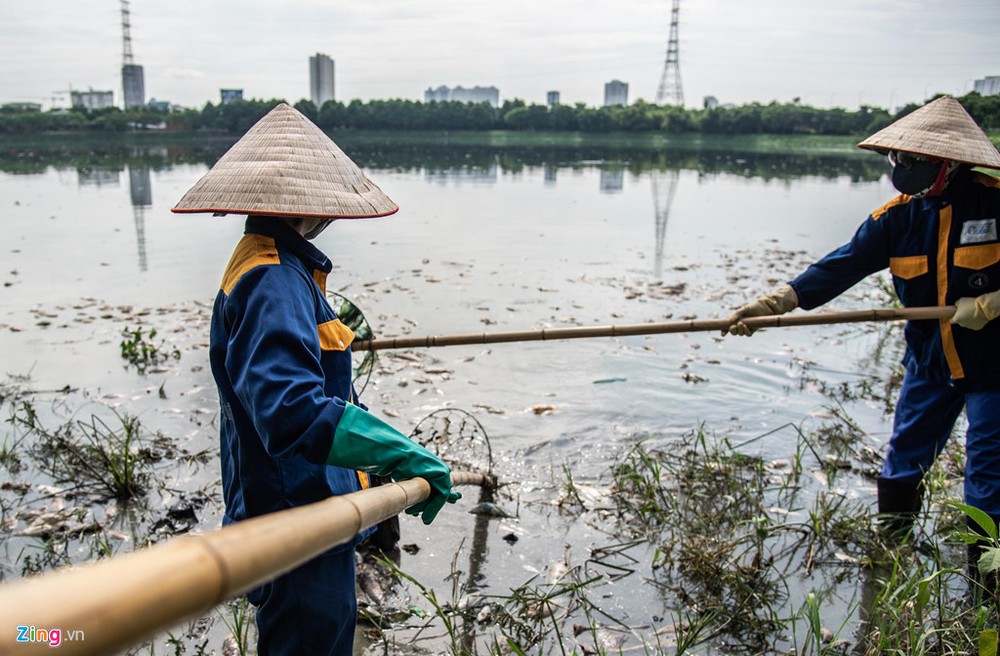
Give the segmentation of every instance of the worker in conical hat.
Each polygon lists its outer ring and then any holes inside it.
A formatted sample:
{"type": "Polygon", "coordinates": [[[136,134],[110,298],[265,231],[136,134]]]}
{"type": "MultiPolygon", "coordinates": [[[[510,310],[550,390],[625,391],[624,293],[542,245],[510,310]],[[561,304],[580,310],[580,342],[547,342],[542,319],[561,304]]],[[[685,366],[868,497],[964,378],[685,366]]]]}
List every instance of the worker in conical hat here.
{"type": "MultiPolygon", "coordinates": [[[[220,452],[226,524],[352,492],[365,487],[368,473],[400,479],[423,477],[432,487],[430,499],[407,510],[429,524],[446,502],[455,502],[461,496],[451,489],[450,470],[440,459],[374,415],[358,400],[352,381],[351,343],[354,336],[326,301],[326,283],[332,262],[311,243],[333,220],[379,217],[393,214],[399,208],[316,126],[288,104],[280,104],[250,129],[178,202],[173,212],[247,215],[246,227],[224,273],[212,313],[209,361],[220,395],[220,452]]],[[[249,600],[257,607],[258,654],[352,655],[356,617],[354,546],[367,535],[358,535],[354,542],[336,547],[308,563],[248,593],[249,600]]]]}
{"type": "MultiPolygon", "coordinates": [[[[752,332],[741,320],[746,317],[783,314],[799,307],[807,310],[823,305],[869,275],[888,268],[899,299],[904,306],[957,306],[952,319],[910,321],[906,327],[905,375],[896,408],[893,429],[877,486],[879,515],[894,536],[908,536],[921,505],[923,477],[944,447],[963,408],[967,414],[965,502],[1000,520],[1000,320],[1000,185],[1000,180],[974,167],[1000,170],[1000,152],[956,99],[943,95],[860,142],[857,146],[887,155],[892,168],[891,181],[900,194],[871,213],[849,242],[825,256],[789,283],[738,309],[730,318],[729,333],[747,335],[752,332]]],[[[975,587],[996,582],[978,577],[976,566],[981,548],[970,549],[970,577],[975,587]]]]}

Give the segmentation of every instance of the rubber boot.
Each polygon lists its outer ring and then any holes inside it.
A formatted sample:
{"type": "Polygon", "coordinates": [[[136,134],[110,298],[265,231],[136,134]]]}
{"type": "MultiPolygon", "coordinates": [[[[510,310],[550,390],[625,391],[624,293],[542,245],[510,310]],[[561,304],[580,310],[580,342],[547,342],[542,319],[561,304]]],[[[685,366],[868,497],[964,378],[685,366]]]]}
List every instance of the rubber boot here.
{"type": "Polygon", "coordinates": [[[898,545],[911,539],[916,517],[921,508],[923,488],[921,482],[911,482],[880,477],[877,480],[879,532],[888,545],[898,545]]]}
{"type": "MultiPolygon", "coordinates": [[[[998,572],[981,573],[978,566],[978,562],[981,556],[990,545],[988,541],[978,541],[967,546],[967,568],[970,585],[970,596],[974,603],[980,603],[991,599],[996,600],[997,594],[998,572]]],[[[967,525],[970,531],[979,535],[985,535],[983,529],[971,517],[967,517],[967,525]]],[[[991,518],[996,522],[999,518],[995,516],[991,518]]]]}

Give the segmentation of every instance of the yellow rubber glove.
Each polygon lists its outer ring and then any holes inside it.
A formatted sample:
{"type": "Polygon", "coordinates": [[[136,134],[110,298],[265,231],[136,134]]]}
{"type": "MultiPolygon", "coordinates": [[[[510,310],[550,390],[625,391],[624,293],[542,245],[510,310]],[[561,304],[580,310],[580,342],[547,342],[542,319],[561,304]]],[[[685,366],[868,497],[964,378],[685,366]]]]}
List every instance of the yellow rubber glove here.
{"type": "Polygon", "coordinates": [[[754,330],[741,321],[745,317],[768,316],[784,314],[798,307],[798,298],[793,288],[789,285],[785,285],[770,293],[760,297],[756,300],[737,309],[729,318],[729,328],[722,331],[722,335],[728,333],[734,335],[748,336],[753,334],[754,330]]]}
{"type": "Polygon", "coordinates": [[[990,321],[1000,315],[1000,290],[975,297],[966,297],[958,299],[955,303],[956,311],[949,322],[971,330],[980,330],[990,321]]]}

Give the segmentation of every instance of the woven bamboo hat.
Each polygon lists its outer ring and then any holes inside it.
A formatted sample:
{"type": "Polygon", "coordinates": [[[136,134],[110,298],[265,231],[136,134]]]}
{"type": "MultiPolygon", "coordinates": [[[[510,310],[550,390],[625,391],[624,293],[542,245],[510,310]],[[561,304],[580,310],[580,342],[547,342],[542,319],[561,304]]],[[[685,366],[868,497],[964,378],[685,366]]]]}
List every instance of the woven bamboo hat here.
{"type": "Polygon", "coordinates": [[[293,107],[282,102],[248,130],[191,189],[187,191],[172,210],[176,213],[203,213],[289,216],[316,218],[369,218],[393,214],[399,209],[326,134],[293,107]]]}
{"type": "Polygon", "coordinates": [[[861,142],[858,147],[881,152],[896,150],[932,157],[946,159],[994,169],[1000,169],[1000,154],[987,136],[957,100],[949,96],[942,96],[898,120],[861,142]]]}

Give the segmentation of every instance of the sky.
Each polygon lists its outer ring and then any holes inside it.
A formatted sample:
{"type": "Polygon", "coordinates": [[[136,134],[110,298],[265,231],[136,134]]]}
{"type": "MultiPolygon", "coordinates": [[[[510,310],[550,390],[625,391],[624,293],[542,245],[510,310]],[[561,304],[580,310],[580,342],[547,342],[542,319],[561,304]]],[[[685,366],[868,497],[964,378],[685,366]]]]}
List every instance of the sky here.
{"type": "MultiPolygon", "coordinates": [[[[547,91],[559,91],[563,104],[602,105],[604,83],[617,79],[629,84],[628,99],[655,101],[665,61],[670,29],[671,0],[619,0],[595,3],[576,0],[130,0],[129,7],[134,61],[144,67],[146,97],[197,109],[220,100],[220,88],[243,88],[245,98],[297,100],[309,97],[308,57],[318,52],[335,59],[337,101],[404,98],[421,101],[426,88],[441,86],[496,86],[502,100],[518,98],[530,103],[545,103],[547,91]]],[[[788,102],[853,109],[867,104],[892,109],[942,93],[961,95],[972,90],[974,80],[1000,73],[1000,0],[680,0],[679,66],[686,107],[700,107],[709,94],[723,103],[788,102]]],[[[45,108],[68,105],[68,90],[111,90],[120,106],[123,49],[121,0],[47,0],[38,5],[22,0],[0,0],[0,102],[39,101],[45,108]]]]}

